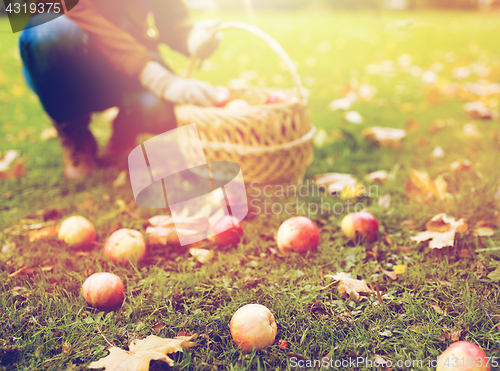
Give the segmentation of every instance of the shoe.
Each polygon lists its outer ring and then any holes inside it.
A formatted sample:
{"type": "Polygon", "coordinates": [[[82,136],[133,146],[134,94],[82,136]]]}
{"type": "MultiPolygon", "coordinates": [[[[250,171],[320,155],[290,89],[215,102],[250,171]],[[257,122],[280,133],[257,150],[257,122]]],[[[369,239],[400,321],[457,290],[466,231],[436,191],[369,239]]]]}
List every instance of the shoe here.
{"type": "Polygon", "coordinates": [[[90,115],[78,119],[62,123],[54,123],[58,132],[63,151],[64,172],[67,179],[78,180],[91,175],[96,161],[97,144],[93,135],[88,128],[90,121],[90,115]]]}

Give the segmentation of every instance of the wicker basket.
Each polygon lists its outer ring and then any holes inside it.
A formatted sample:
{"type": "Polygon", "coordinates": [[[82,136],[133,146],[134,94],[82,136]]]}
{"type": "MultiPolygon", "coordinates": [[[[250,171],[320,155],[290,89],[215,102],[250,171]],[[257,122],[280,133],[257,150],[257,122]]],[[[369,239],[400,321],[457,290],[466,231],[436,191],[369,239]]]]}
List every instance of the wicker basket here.
{"type": "MultiPolygon", "coordinates": [[[[312,138],[316,129],[311,125],[310,113],[307,104],[306,94],[293,62],[278,42],[256,27],[240,22],[225,22],[220,27],[221,29],[234,28],[246,31],[256,36],[265,42],[280,58],[284,62],[291,74],[296,88],[284,91],[290,98],[286,103],[265,104],[266,99],[273,90],[268,88],[247,87],[231,90],[231,99],[243,98],[253,105],[243,109],[234,110],[212,107],[202,107],[191,105],[177,105],[175,111],[179,127],[195,123],[208,161],[231,161],[240,165],[246,183],[257,182],[264,184],[294,184],[301,183],[306,169],[313,160],[313,149],[312,138]]],[[[191,59],[188,75],[192,75],[194,61],[191,59]]]]}

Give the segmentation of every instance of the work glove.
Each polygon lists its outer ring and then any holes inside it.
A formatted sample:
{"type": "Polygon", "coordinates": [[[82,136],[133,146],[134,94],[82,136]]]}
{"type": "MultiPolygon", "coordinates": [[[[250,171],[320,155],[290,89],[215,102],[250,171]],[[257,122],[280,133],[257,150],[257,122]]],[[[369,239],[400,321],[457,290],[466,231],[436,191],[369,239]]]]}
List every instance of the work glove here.
{"type": "Polygon", "coordinates": [[[202,106],[212,106],[217,100],[217,96],[215,90],[210,84],[194,79],[188,79],[179,77],[156,62],[150,61],[144,68],[139,75],[139,79],[143,87],[150,91],[158,97],[176,104],[190,104],[202,106]]]}
{"type": "Polygon", "coordinates": [[[216,50],[222,39],[222,33],[218,30],[218,26],[222,23],[222,19],[217,19],[213,20],[203,20],[195,23],[188,37],[188,50],[190,54],[198,59],[203,60],[207,58],[216,50]]]}

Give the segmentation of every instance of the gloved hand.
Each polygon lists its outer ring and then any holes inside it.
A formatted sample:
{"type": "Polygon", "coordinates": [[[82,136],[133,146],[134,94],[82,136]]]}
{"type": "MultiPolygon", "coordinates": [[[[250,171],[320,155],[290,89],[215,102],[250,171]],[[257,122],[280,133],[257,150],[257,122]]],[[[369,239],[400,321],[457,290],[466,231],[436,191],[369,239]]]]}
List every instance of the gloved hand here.
{"type": "Polygon", "coordinates": [[[222,38],[222,33],[217,30],[217,28],[223,21],[219,18],[214,20],[203,20],[195,23],[188,37],[188,50],[191,55],[199,59],[203,60],[209,57],[217,48],[222,38]]]}
{"type": "Polygon", "coordinates": [[[158,63],[151,61],[144,68],[139,75],[139,79],[142,85],[157,96],[175,104],[190,104],[204,106],[212,106],[217,99],[216,93],[214,89],[210,84],[194,79],[189,79],[181,78],[169,71],[158,63]]]}

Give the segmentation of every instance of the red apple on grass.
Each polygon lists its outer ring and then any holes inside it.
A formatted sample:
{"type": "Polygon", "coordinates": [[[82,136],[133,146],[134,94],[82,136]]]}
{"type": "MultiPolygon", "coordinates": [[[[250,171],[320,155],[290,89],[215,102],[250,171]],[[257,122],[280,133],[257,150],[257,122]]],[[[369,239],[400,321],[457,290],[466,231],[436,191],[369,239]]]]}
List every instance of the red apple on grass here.
{"type": "Polygon", "coordinates": [[[277,242],[280,253],[287,254],[291,251],[302,253],[312,250],[314,250],[318,247],[320,240],[320,235],[317,226],[308,217],[293,217],[283,222],[279,228],[277,234],[277,242]]]}
{"type": "Polygon", "coordinates": [[[488,362],[489,360],[483,350],[474,344],[466,341],[459,341],[450,345],[441,355],[438,360],[438,365],[436,371],[444,371],[448,370],[463,371],[489,371],[491,362],[488,362]]]}
{"type": "Polygon", "coordinates": [[[80,216],[71,216],[62,222],[59,228],[58,234],[58,238],[65,241],[70,247],[81,248],[86,248],[92,246],[96,239],[96,233],[95,229],[93,225],[89,220],[84,217],[80,216]]]}
{"type": "Polygon", "coordinates": [[[273,344],[277,333],[277,327],[274,316],[268,308],[259,304],[248,304],[238,309],[232,317],[230,324],[230,332],[235,343],[246,352],[257,351],[273,344]]]}
{"type": "Polygon", "coordinates": [[[349,238],[354,240],[358,238],[358,233],[366,242],[374,242],[377,238],[379,227],[377,219],[371,214],[367,212],[357,212],[355,213],[351,213],[345,216],[341,224],[341,229],[345,236],[349,238]]]}
{"type": "Polygon", "coordinates": [[[266,102],[266,104],[270,104],[283,103],[288,101],[290,99],[289,98],[284,92],[280,91],[273,91],[269,96],[266,102]]]}
{"type": "Polygon", "coordinates": [[[95,273],[86,279],[82,286],[82,294],[87,303],[100,309],[112,309],[121,305],[124,298],[124,286],[122,280],[117,276],[111,273],[104,272],[100,273],[95,273]]]}
{"type": "Polygon", "coordinates": [[[212,231],[213,235],[210,239],[219,246],[224,247],[230,246],[239,243],[243,234],[243,228],[238,219],[232,216],[227,215],[222,218],[213,226],[212,231]]]}
{"type": "Polygon", "coordinates": [[[225,104],[225,109],[235,110],[244,109],[250,107],[250,104],[244,100],[240,99],[236,99],[232,101],[230,101],[226,106],[225,104]]]}
{"type": "Polygon", "coordinates": [[[107,240],[104,247],[104,255],[108,258],[115,262],[121,263],[126,262],[131,259],[136,259],[138,262],[144,259],[146,252],[146,243],[141,233],[135,230],[129,229],[119,229],[112,234],[107,240]]]}
{"type": "Polygon", "coordinates": [[[215,90],[217,100],[214,104],[215,107],[224,107],[229,103],[231,94],[230,90],[228,88],[221,86],[215,86],[214,90],[215,90]]]}

